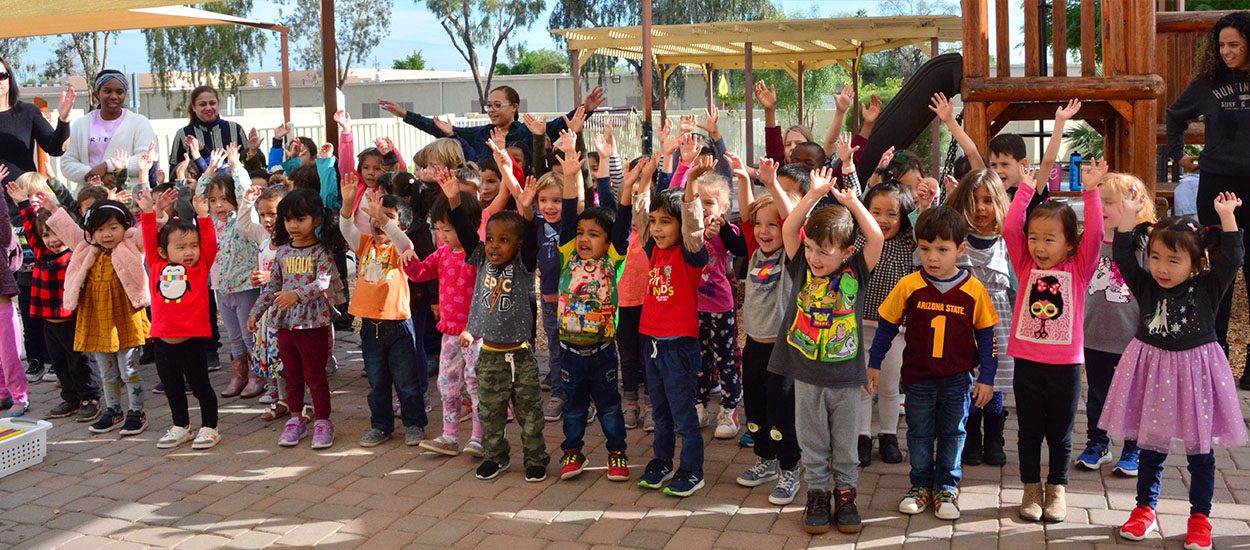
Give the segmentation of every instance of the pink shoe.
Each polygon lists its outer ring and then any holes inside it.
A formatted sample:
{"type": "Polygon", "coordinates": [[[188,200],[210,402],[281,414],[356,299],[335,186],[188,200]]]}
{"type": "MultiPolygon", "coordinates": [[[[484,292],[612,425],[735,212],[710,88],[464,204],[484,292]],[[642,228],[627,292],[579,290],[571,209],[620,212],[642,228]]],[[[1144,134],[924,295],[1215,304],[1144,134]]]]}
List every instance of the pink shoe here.
{"type": "Polygon", "coordinates": [[[313,435],[311,444],[311,448],[315,450],[328,448],[332,446],[334,441],[333,426],[330,420],[315,420],[313,426],[313,435]]]}
{"type": "Polygon", "coordinates": [[[280,436],[278,442],[278,446],[291,447],[297,445],[301,439],[307,435],[307,420],[300,417],[296,417],[288,420],[285,425],[283,432],[280,436]]]}

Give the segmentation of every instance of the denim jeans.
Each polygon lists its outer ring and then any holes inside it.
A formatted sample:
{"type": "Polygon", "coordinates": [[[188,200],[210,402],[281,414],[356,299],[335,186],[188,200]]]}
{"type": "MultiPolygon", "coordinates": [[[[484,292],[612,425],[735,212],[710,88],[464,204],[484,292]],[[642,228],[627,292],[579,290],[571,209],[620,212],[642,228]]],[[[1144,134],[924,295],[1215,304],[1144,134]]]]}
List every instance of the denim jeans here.
{"type": "Polygon", "coordinates": [[[548,344],[548,373],[545,380],[551,385],[551,395],[568,399],[561,373],[561,363],[563,354],[559,344],[558,303],[543,300],[541,304],[541,313],[543,329],[546,335],[548,344]]]}
{"type": "Polygon", "coordinates": [[[370,408],[370,423],[372,428],[391,434],[394,428],[394,419],[391,396],[391,387],[395,388],[400,400],[402,424],[406,427],[424,427],[428,424],[423,395],[418,388],[418,380],[425,375],[419,371],[419,363],[416,358],[415,339],[411,319],[399,321],[381,321],[363,318],[360,333],[365,369],[370,385],[370,389],[367,400],[370,408]]]}
{"type": "MultiPolygon", "coordinates": [[[[1214,490],[1215,472],[1215,459],[1212,451],[1205,454],[1187,455],[1188,469],[1190,474],[1189,499],[1191,506],[1190,513],[1209,515],[1211,511],[1214,490]]],[[[1137,504],[1155,508],[1160,491],[1164,464],[1168,454],[1142,449],[1140,453],[1139,466],[1139,473],[1137,481],[1137,504]]]]}
{"type": "Polygon", "coordinates": [[[626,433],[621,406],[621,396],[618,390],[618,361],[615,346],[610,342],[605,348],[589,356],[584,356],[570,350],[562,349],[560,374],[567,399],[564,406],[563,428],[565,439],[561,446],[562,450],[580,450],[583,446],[589,406],[593,400],[606,440],[607,451],[624,451],[626,447],[626,433]]]}
{"type": "Polygon", "coordinates": [[[911,468],[910,481],[913,486],[941,491],[955,491],[962,477],[961,454],[966,434],[965,425],[969,407],[972,378],[970,372],[956,375],[913,383],[902,389],[906,398],[904,402],[908,425],[907,438],[911,468]]]}
{"type": "Polygon", "coordinates": [[[671,465],[674,457],[676,437],[680,436],[683,443],[678,475],[703,475],[704,444],[695,406],[700,360],[699,342],[696,338],[684,337],[663,340],[644,336],[643,356],[647,381],[646,385],[652,408],[653,421],[655,425],[653,447],[655,460],[671,465]]]}

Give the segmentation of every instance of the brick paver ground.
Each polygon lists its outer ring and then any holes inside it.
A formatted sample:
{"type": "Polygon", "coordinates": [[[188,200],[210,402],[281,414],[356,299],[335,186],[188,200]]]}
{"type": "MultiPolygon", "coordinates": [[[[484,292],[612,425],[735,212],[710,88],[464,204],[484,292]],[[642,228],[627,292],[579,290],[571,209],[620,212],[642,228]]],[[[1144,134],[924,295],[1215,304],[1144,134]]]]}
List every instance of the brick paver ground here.
{"type": "MultiPolygon", "coordinates": [[[[1067,522],[1050,525],[1023,522],[1016,517],[1021,493],[1013,451],[1008,467],[967,467],[961,500],[964,518],[956,522],[941,521],[928,514],[907,518],[894,510],[907,486],[907,464],[889,465],[876,461],[860,475],[859,503],[865,526],[860,535],[829,534],[812,538],[801,530],[802,495],[795,505],[780,508],[767,503],[768,486],[749,490],[735,485],[734,477],[754,459],[733,441],[711,440],[711,428],[705,429],[707,489],[684,501],[639,489],[635,482],[650,453],[651,436],[637,429],[628,433],[635,483],[613,483],[604,478],[606,453],[597,424],[589,428],[586,451],[595,467],[574,481],[558,481],[554,460],[547,481],[527,484],[518,468],[489,483],[473,478],[474,458],[427,455],[396,440],[373,449],[361,449],[355,441],[369,426],[358,342],[351,335],[339,337],[337,348],[343,368],[332,379],[337,441],[330,451],[312,452],[306,445],[284,450],[275,445],[281,423],[262,424],[255,400],[223,399],[221,419],[222,444],[208,452],[156,450],[155,443],[169,423],[164,397],[148,394],[150,428],[140,436],[122,439],[117,434],[93,435],[73,420],[56,420],[45,462],[0,480],[0,547],[109,549],[155,547],[193,548],[291,546],[382,549],[396,547],[575,548],[602,547],[667,548],[797,548],[801,547],[958,549],[1101,548],[1125,544],[1114,533],[1134,505],[1134,480],[1073,470],[1067,522]]],[[[1217,546],[1229,548],[1250,546],[1250,449],[1216,450],[1218,468],[1213,519],[1217,546]]],[[[1169,460],[1160,512],[1160,532],[1136,547],[1181,548],[1188,508],[1183,457],[1169,460]]],[[[33,386],[36,417],[55,404],[56,392],[51,382],[33,386]]],[[[547,446],[555,455],[562,435],[559,422],[546,426],[547,446]]],[[[510,423],[514,464],[520,465],[518,428],[510,423]]],[[[157,380],[149,364],[142,369],[148,388],[157,380]]],[[[1084,443],[1084,417],[1080,417],[1076,441],[1084,443]]],[[[437,407],[428,434],[439,433],[437,407]]],[[[212,375],[218,388],[225,384],[225,371],[212,375]]],[[[1008,447],[1016,438],[1009,420],[1008,447]]],[[[467,440],[469,425],[462,425],[462,441],[467,440]]]]}

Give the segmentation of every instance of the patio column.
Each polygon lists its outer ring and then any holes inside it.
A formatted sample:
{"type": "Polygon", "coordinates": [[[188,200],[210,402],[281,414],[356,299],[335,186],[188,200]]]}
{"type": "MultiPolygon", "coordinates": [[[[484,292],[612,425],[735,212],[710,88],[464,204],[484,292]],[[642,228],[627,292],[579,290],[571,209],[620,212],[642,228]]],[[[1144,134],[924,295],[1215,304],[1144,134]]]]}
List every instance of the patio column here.
{"type": "Polygon", "coordinates": [[[747,158],[746,159],[747,164],[753,164],[754,154],[753,106],[754,102],[753,98],[754,86],[752,59],[752,43],[747,41],[744,45],[744,75],[746,99],[745,104],[745,143],[743,147],[746,151],[747,158]]]}

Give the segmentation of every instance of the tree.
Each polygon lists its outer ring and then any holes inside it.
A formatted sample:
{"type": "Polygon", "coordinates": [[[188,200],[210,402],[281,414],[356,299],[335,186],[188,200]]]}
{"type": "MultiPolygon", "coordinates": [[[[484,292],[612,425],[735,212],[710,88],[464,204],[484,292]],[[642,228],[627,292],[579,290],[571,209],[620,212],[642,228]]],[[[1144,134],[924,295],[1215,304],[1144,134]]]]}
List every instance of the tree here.
{"type": "Polygon", "coordinates": [[[561,52],[550,49],[528,50],[522,45],[515,50],[509,50],[512,63],[511,67],[506,63],[500,63],[495,66],[495,74],[506,75],[567,73],[570,69],[568,56],[561,52]]]}
{"type": "Polygon", "coordinates": [[[414,70],[424,70],[426,67],[426,63],[421,51],[416,51],[405,58],[395,60],[393,63],[393,69],[414,70]]]}
{"type": "MultiPolygon", "coordinates": [[[[268,37],[258,29],[236,25],[217,25],[143,30],[151,70],[155,75],[155,82],[168,104],[173,98],[171,90],[187,86],[210,85],[222,90],[236,90],[246,79],[255,52],[263,52],[268,37]],[[226,43],[231,47],[219,47],[226,43]]],[[[223,2],[209,2],[194,7],[237,17],[248,17],[254,0],[227,0],[223,2]]]]}
{"type": "MultiPolygon", "coordinates": [[[[342,88],[353,65],[361,63],[389,32],[393,0],[336,0],[335,12],[336,45],[335,52],[336,85],[342,88]]],[[[295,42],[295,57],[305,69],[319,73],[322,65],[322,50],[320,16],[320,0],[295,0],[292,13],[286,14],[280,10],[280,21],[291,29],[291,39],[295,42]]]]}
{"type": "Polygon", "coordinates": [[[61,47],[66,47],[77,56],[83,73],[90,79],[107,65],[110,38],[114,42],[119,31],[103,31],[101,32],[77,33],[68,35],[62,42],[61,47]]]}
{"type": "Polygon", "coordinates": [[[28,48],[31,39],[27,38],[12,39],[0,40],[0,58],[2,58],[12,67],[21,67],[22,56],[28,48]]]}
{"type": "Polygon", "coordinates": [[[478,91],[480,103],[485,109],[487,92],[491,87],[493,69],[498,62],[499,52],[516,28],[528,28],[545,8],[545,0],[425,0],[426,8],[440,19],[443,28],[462,57],[468,64],[478,91]],[[485,65],[492,70],[487,72],[484,82],[481,73],[482,62],[478,48],[490,50],[489,62],[485,65]]]}

